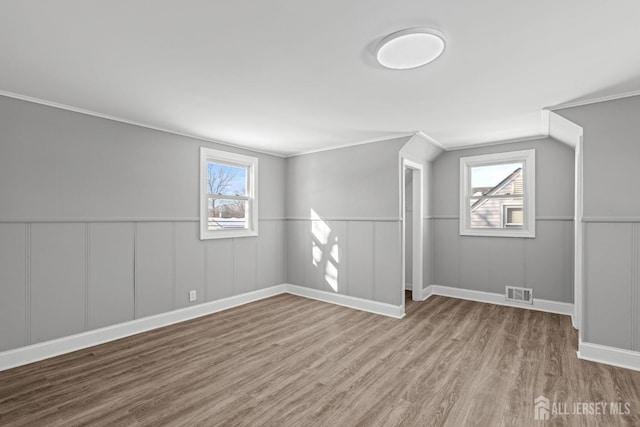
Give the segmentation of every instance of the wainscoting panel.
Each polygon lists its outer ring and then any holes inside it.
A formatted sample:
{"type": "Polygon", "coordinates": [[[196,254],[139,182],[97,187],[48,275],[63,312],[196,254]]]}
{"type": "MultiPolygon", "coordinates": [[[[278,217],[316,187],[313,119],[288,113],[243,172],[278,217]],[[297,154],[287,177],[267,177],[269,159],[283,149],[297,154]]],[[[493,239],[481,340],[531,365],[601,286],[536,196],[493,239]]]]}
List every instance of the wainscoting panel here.
{"type": "Polygon", "coordinates": [[[30,308],[31,344],[37,343],[85,331],[89,323],[86,314],[87,278],[86,258],[87,246],[87,224],[51,223],[53,224],[31,224],[30,230],[30,308]]]}
{"type": "Polygon", "coordinates": [[[583,336],[584,341],[601,345],[633,350],[634,332],[635,326],[634,319],[637,315],[634,311],[637,306],[637,294],[638,282],[633,280],[633,268],[638,262],[637,255],[633,258],[633,248],[638,235],[634,233],[634,223],[588,223],[585,232],[585,253],[584,310],[585,314],[583,336]]]}
{"type": "Polygon", "coordinates": [[[28,229],[25,224],[0,224],[0,283],[2,287],[2,298],[0,298],[0,351],[6,350],[26,345],[28,341],[27,332],[27,278],[27,250],[25,237],[28,229]]]}
{"type": "Polygon", "coordinates": [[[328,255],[332,261],[328,261],[333,263],[337,262],[337,277],[336,281],[337,293],[346,295],[350,295],[349,284],[347,279],[349,259],[347,257],[347,252],[349,243],[348,236],[348,221],[329,221],[328,224],[331,230],[330,241],[331,248],[327,249],[328,255]]]}
{"type": "Polygon", "coordinates": [[[401,249],[400,222],[392,219],[352,218],[319,218],[309,219],[295,218],[287,221],[287,281],[295,285],[328,293],[343,295],[400,307],[402,295],[400,285],[401,279],[401,249]]]}
{"type": "Polygon", "coordinates": [[[489,255],[492,262],[492,267],[489,271],[489,285],[488,292],[504,294],[506,285],[513,286],[524,286],[526,282],[525,277],[525,270],[522,266],[525,255],[525,249],[526,239],[510,238],[495,238],[490,241],[489,255]]]}
{"type": "Polygon", "coordinates": [[[433,282],[445,286],[460,286],[459,261],[460,256],[459,249],[459,221],[456,219],[434,219],[433,222],[434,247],[435,248],[433,258],[434,259],[433,282]]]}
{"type": "Polygon", "coordinates": [[[433,218],[425,218],[423,222],[423,239],[424,245],[423,252],[424,250],[423,259],[423,289],[434,282],[434,271],[433,267],[434,263],[434,235],[433,218]]]}
{"type": "Polygon", "coordinates": [[[89,329],[94,329],[134,320],[134,223],[93,223],[88,225],[88,297],[89,329]]]}
{"type": "MultiPolygon", "coordinates": [[[[348,250],[349,235],[348,230],[351,222],[344,220],[330,220],[316,219],[312,220],[296,219],[287,222],[289,245],[287,249],[288,263],[288,274],[287,281],[309,288],[345,295],[349,295],[349,286],[348,267],[349,263],[348,250]]],[[[373,229],[369,226],[369,236],[373,229]]],[[[371,251],[371,246],[366,250],[371,251]]]]}
{"type": "Polygon", "coordinates": [[[574,225],[573,221],[537,221],[535,239],[526,239],[525,243],[526,257],[526,285],[534,289],[534,296],[554,301],[573,302],[573,241],[574,225]]]}
{"type": "Polygon", "coordinates": [[[152,223],[136,223],[136,251],[135,255],[136,275],[135,279],[136,287],[135,305],[136,309],[136,318],[139,318],[174,310],[174,298],[175,268],[174,264],[175,244],[175,224],[162,222],[152,223]]]}
{"type": "Polygon", "coordinates": [[[304,271],[304,278],[305,282],[309,287],[320,290],[324,290],[324,276],[322,270],[322,263],[325,254],[323,240],[327,230],[327,225],[325,221],[319,220],[314,221],[299,221],[303,228],[301,233],[302,251],[304,271]]]}
{"type": "Polygon", "coordinates": [[[175,264],[176,273],[175,292],[175,309],[205,302],[205,246],[199,239],[199,223],[193,223],[186,222],[182,223],[175,223],[175,264]],[[196,290],[196,301],[189,302],[189,290],[196,290]]]}
{"type": "Polygon", "coordinates": [[[207,301],[211,301],[229,297],[234,295],[234,260],[233,239],[217,239],[205,242],[206,250],[206,297],[207,301]]]}
{"type": "Polygon", "coordinates": [[[569,303],[573,303],[573,221],[562,217],[538,219],[536,225],[536,238],[511,238],[464,236],[459,236],[459,219],[449,217],[438,217],[433,219],[434,250],[433,261],[433,281],[440,285],[487,292],[503,294],[505,285],[521,286],[533,288],[534,298],[569,303]]]}
{"type": "Polygon", "coordinates": [[[394,305],[400,305],[404,296],[397,285],[399,276],[401,278],[401,264],[398,262],[401,258],[401,244],[400,240],[401,228],[401,224],[394,222],[375,222],[374,227],[375,242],[374,247],[374,300],[394,305]]]}
{"type": "Polygon", "coordinates": [[[234,262],[234,295],[241,294],[256,290],[257,286],[257,238],[253,237],[239,238],[233,239],[234,245],[234,261],[243,261],[241,262],[234,262]]]}
{"type": "Polygon", "coordinates": [[[370,300],[374,300],[374,244],[375,240],[374,231],[374,223],[371,221],[353,221],[348,223],[348,240],[347,251],[348,267],[347,280],[349,283],[349,295],[355,297],[370,300]]]}
{"type": "Polygon", "coordinates": [[[140,220],[106,218],[98,220],[41,220],[34,222],[0,221],[0,352],[40,343],[96,329],[108,328],[138,319],[236,296],[284,283],[286,278],[285,257],[285,220],[278,218],[261,221],[259,237],[200,241],[198,219],[175,219],[147,218],[140,220]],[[195,302],[188,302],[188,291],[195,289],[198,296],[195,302]]]}
{"type": "Polygon", "coordinates": [[[257,237],[258,253],[257,280],[257,284],[258,288],[264,288],[272,285],[276,283],[285,283],[286,279],[284,270],[286,251],[284,241],[285,229],[283,221],[261,221],[259,227],[259,236],[257,237]]]}
{"type": "Polygon", "coordinates": [[[460,282],[460,287],[473,290],[486,291],[491,289],[489,277],[490,277],[490,250],[492,243],[490,237],[465,237],[460,238],[459,243],[460,252],[459,256],[460,282]]]}
{"type": "Polygon", "coordinates": [[[306,263],[311,260],[305,256],[307,248],[305,248],[303,237],[305,233],[305,226],[310,224],[308,221],[291,220],[286,222],[287,232],[287,278],[290,283],[301,285],[306,285],[305,275],[306,263]]]}

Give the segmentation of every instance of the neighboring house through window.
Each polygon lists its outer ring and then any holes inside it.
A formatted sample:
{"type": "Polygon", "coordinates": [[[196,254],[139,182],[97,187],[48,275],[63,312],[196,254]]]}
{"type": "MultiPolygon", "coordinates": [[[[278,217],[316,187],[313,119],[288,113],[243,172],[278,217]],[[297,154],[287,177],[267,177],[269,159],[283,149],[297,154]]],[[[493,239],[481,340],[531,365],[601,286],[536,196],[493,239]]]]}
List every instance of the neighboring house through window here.
{"type": "Polygon", "coordinates": [[[258,232],[257,173],[258,158],[227,152],[201,147],[200,189],[201,197],[200,217],[201,233],[201,239],[208,239],[251,236],[256,236],[258,232]]]}
{"type": "Polygon", "coordinates": [[[460,158],[460,235],[516,237],[535,237],[535,150],[518,151],[460,158]]]}

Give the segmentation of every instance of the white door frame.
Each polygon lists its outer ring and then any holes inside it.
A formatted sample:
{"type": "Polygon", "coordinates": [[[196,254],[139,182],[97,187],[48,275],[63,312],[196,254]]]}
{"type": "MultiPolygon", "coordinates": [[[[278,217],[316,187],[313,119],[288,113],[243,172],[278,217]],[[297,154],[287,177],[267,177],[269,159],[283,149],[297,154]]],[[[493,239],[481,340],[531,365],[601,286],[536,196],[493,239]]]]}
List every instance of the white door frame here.
{"type": "Polygon", "coordinates": [[[424,166],[421,162],[410,159],[403,155],[401,158],[401,224],[401,253],[402,275],[401,285],[402,299],[402,307],[404,313],[404,296],[406,279],[405,230],[406,221],[411,219],[413,232],[412,245],[412,300],[420,302],[423,298],[423,261],[424,235],[423,231],[424,191],[424,166]],[[413,203],[412,218],[405,218],[406,207],[405,192],[406,185],[405,174],[407,170],[412,171],[413,191],[412,197],[413,203]]]}
{"type": "MultiPolygon", "coordinates": [[[[574,236],[574,312],[572,318],[574,328],[580,331],[583,325],[583,303],[584,251],[583,241],[584,225],[582,221],[583,215],[583,137],[581,134],[575,148],[575,193],[574,236]]],[[[582,336],[581,331],[578,337],[582,336]]]]}

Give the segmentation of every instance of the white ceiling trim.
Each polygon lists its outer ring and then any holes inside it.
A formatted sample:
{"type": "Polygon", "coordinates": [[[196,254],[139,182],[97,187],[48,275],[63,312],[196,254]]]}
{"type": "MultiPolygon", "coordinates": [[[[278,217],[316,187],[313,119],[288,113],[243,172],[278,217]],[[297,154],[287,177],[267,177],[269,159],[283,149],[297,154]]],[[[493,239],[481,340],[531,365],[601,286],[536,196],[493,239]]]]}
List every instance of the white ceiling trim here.
{"type": "Polygon", "coordinates": [[[361,145],[385,141],[398,138],[416,136],[420,137],[445,151],[455,151],[514,143],[540,139],[549,137],[550,132],[549,125],[549,112],[559,109],[623,98],[640,95],[640,90],[610,97],[594,98],[594,100],[563,104],[552,107],[548,107],[542,110],[542,133],[519,138],[488,142],[456,147],[447,147],[423,131],[414,131],[391,134],[386,136],[332,146],[313,150],[309,150],[287,155],[275,152],[256,149],[240,145],[194,135],[123,118],[47,100],[2,90],[0,90],[0,96],[16,99],[95,117],[127,124],[202,141],[282,158],[287,158],[328,151],[361,145]]]}
{"type": "Polygon", "coordinates": [[[625,92],[618,94],[611,95],[592,98],[571,102],[556,105],[544,108],[544,110],[555,111],[557,110],[570,108],[588,105],[603,102],[617,100],[640,95],[640,90],[635,90],[633,91],[625,92]]]}
{"type": "Polygon", "coordinates": [[[0,96],[16,99],[38,104],[91,116],[136,126],[166,133],[194,139],[253,152],[284,158],[286,156],[279,153],[255,149],[240,145],[216,140],[155,126],[144,123],[110,115],[72,106],[16,93],[0,90],[0,96]]]}
{"type": "Polygon", "coordinates": [[[549,129],[549,136],[575,149],[578,145],[583,133],[583,128],[577,124],[563,117],[556,112],[548,111],[549,129]]]}
{"type": "Polygon", "coordinates": [[[422,131],[415,131],[413,135],[418,136],[433,144],[439,148],[440,148],[445,151],[449,150],[441,143],[434,138],[428,135],[422,131]]]}
{"type": "Polygon", "coordinates": [[[536,134],[519,138],[508,139],[504,140],[482,143],[463,146],[458,146],[446,149],[445,151],[458,151],[477,148],[487,147],[508,144],[535,140],[547,138],[549,137],[543,133],[539,133],[541,134],[536,134]]]}
{"type": "Polygon", "coordinates": [[[417,135],[431,142],[446,151],[446,149],[442,144],[420,131],[406,132],[344,144],[313,150],[304,151],[292,154],[286,155],[279,153],[255,149],[237,144],[230,143],[176,131],[140,122],[85,109],[25,95],[2,90],[0,90],[0,96],[11,98],[77,113],[149,129],[166,133],[231,147],[244,150],[285,158],[298,156],[366,144],[385,141],[392,139],[412,136],[417,135]]]}
{"type": "Polygon", "coordinates": [[[287,158],[328,151],[344,148],[373,143],[387,141],[392,139],[415,136],[415,132],[403,132],[405,133],[392,134],[387,136],[376,138],[369,139],[356,142],[337,145],[324,148],[317,149],[304,151],[292,154],[283,157],[287,158]]]}

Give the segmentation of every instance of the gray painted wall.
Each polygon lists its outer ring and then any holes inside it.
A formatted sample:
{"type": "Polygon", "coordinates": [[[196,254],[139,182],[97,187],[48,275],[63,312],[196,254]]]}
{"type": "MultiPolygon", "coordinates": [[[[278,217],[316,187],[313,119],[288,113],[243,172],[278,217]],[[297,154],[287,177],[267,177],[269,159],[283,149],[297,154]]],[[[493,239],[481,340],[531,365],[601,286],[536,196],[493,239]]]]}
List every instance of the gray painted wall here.
{"type": "Polygon", "coordinates": [[[401,155],[414,161],[422,163],[424,169],[423,180],[423,217],[424,215],[423,225],[423,289],[433,283],[433,261],[434,257],[433,234],[433,217],[432,219],[434,201],[433,180],[433,162],[437,157],[443,153],[442,149],[427,141],[421,135],[415,135],[401,148],[401,155]]]}
{"type": "MultiPolygon", "coordinates": [[[[0,96],[1,153],[0,160],[0,182],[13,184],[0,186],[0,219],[81,218],[191,218],[199,216],[199,147],[203,146],[251,155],[251,152],[53,108],[0,96]]],[[[284,210],[283,184],[285,159],[259,154],[260,218],[282,218],[284,210]]]]}
{"type": "Polygon", "coordinates": [[[286,189],[287,239],[287,275],[288,283],[396,305],[401,305],[401,229],[399,205],[399,150],[408,138],[387,141],[350,147],[293,157],[287,160],[286,189]],[[337,270],[337,279],[334,284],[331,278],[333,269],[337,270]],[[310,221],[313,211],[318,217],[310,221]]]}
{"type": "Polygon", "coordinates": [[[445,152],[433,162],[433,284],[504,294],[504,285],[532,287],[535,298],[566,302],[573,302],[573,225],[574,183],[574,152],[567,146],[550,138],[464,150],[445,152]],[[536,149],[536,239],[459,236],[459,158],[467,156],[527,149],[536,149]]]}
{"type": "Polygon", "coordinates": [[[640,198],[636,197],[640,175],[638,164],[640,157],[640,96],[627,98],[561,110],[556,112],[584,128],[583,144],[583,188],[584,206],[583,219],[584,243],[583,322],[581,333],[583,341],[632,350],[640,351],[640,198]]]}
{"type": "Polygon", "coordinates": [[[246,151],[8,98],[0,97],[0,266],[0,351],[19,347],[188,306],[188,290],[195,289],[198,295],[197,303],[218,299],[285,282],[285,248],[284,199],[285,159],[259,154],[259,236],[200,242],[198,233],[199,179],[199,147],[203,146],[250,154],[246,151]]]}
{"type": "Polygon", "coordinates": [[[309,218],[312,208],[320,217],[333,218],[388,218],[399,219],[399,159],[398,152],[403,144],[409,138],[400,138],[381,142],[366,144],[287,158],[286,199],[286,214],[288,218],[309,218]]]}

